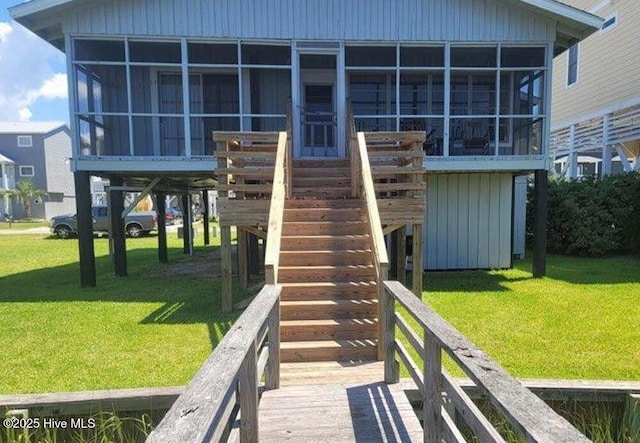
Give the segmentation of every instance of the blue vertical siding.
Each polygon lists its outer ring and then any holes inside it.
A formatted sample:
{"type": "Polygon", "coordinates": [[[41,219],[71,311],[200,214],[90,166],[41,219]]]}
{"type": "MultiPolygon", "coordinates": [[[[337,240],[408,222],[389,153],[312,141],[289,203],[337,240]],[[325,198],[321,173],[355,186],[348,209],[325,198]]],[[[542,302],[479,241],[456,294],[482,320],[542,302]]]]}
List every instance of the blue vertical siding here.
{"type": "Polygon", "coordinates": [[[263,39],[310,39],[395,41],[552,41],[555,37],[555,22],[526,8],[509,3],[492,0],[229,0],[115,0],[107,3],[91,4],[73,10],[63,19],[65,31],[72,33],[109,35],[173,36],[263,39]]]}

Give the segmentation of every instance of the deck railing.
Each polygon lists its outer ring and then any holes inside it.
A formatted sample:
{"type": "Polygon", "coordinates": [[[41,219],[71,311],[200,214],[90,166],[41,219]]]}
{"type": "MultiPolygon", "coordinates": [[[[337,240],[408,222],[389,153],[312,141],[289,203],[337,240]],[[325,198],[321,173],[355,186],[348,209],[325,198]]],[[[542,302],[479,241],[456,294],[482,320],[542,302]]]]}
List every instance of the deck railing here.
{"type": "Polygon", "coordinates": [[[275,389],[279,387],[279,335],[279,299],[281,287],[272,285],[266,285],[230,329],[154,431],[150,434],[147,443],[184,442],[234,441],[239,437],[240,442],[258,442],[258,411],[260,380],[265,373],[265,389],[275,389]]]}
{"type": "Polygon", "coordinates": [[[524,436],[527,442],[574,443],[590,441],[539,398],[512,377],[501,367],[413,294],[398,282],[388,281],[384,283],[384,291],[381,307],[385,319],[382,340],[385,358],[385,382],[396,383],[399,379],[399,369],[395,356],[405,365],[423,397],[424,441],[430,443],[444,440],[454,442],[465,441],[452,418],[444,409],[443,392],[470,428],[481,442],[503,442],[504,440],[489,421],[472,401],[456,383],[442,366],[442,351],[446,352],[451,358],[485,394],[491,403],[518,432],[524,436]],[[420,357],[423,369],[418,366],[402,342],[395,337],[395,325],[420,357]],[[395,301],[399,302],[419,326],[420,334],[414,332],[405,318],[395,310],[395,301]]]}
{"type": "Polygon", "coordinates": [[[286,132],[280,132],[278,142],[273,180],[273,189],[271,195],[267,236],[267,243],[265,255],[265,278],[267,284],[277,284],[278,280],[278,274],[280,250],[285,200],[288,194],[288,189],[290,185],[287,181],[288,174],[287,172],[290,154],[290,140],[286,132]]]}

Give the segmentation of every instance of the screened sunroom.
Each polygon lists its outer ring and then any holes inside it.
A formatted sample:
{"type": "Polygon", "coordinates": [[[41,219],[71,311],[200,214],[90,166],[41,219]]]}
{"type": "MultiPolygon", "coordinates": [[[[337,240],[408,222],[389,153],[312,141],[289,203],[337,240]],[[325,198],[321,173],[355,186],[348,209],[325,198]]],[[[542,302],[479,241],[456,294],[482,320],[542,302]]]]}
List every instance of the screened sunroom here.
{"type": "Polygon", "coordinates": [[[394,43],[378,44],[337,41],[210,41],[190,39],[144,40],[128,38],[102,40],[77,37],[73,40],[74,114],[77,127],[79,156],[156,157],[190,157],[211,156],[215,148],[210,135],[215,130],[270,131],[285,129],[287,112],[290,103],[294,150],[296,157],[345,157],[347,99],[351,101],[357,131],[425,131],[427,138],[424,149],[427,156],[445,158],[466,157],[493,158],[511,156],[542,157],[546,151],[544,134],[548,119],[549,45],[394,43]]]}

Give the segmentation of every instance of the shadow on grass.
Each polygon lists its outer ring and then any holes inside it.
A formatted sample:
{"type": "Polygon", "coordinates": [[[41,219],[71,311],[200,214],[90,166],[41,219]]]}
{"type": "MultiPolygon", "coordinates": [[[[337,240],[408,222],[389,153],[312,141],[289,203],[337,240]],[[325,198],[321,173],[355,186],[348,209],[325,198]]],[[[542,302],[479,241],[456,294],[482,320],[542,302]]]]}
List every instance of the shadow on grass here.
{"type": "MultiPolygon", "coordinates": [[[[548,255],[546,278],[578,285],[605,284],[617,284],[640,283],[640,258],[631,256],[599,258],[589,258],[548,255]]],[[[450,271],[430,271],[425,273],[423,280],[423,290],[430,292],[508,292],[512,290],[506,284],[534,279],[532,273],[532,261],[528,259],[515,261],[513,269],[518,275],[510,274],[507,269],[503,272],[486,270],[450,271]]],[[[408,273],[410,286],[411,273],[408,273]]]]}
{"type": "MultiPolygon", "coordinates": [[[[212,348],[216,346],[241,312],[221,313],[220,280],[205,276],[196,278],[176,275],[172,270],[177,264],[187,268],[191,260],[198,259],[198,255],[215,253],[219,246],[196,247],[196,257],[185,256],[180,248],[169,248],[170,264],[158,263],[157,248],[135,248],[127,251],[129,277],[114,277],[112,261],[108,255],[96,257],[97,287],[83,289],[79,288],[79,264],[75,263],[39,269],[8,275],[0,278],[0,303],[18,302],[23,303],[91,302],[138,303],[163,303],[162,307],[140,320],[140,324],[207,324],[212,348]]],[[[234,303],[247,296],[234,285],[234,303]]],[[[211,273],[215,265],[211,262],[211,273]]]]}

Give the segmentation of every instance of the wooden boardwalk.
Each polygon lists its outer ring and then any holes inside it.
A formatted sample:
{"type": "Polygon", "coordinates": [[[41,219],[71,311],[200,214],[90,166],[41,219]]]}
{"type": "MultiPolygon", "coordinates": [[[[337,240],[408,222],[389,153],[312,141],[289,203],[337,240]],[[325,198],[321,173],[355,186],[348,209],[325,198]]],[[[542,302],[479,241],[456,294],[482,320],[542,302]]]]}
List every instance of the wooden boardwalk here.
{"type": "Polygon", "coordinates": [[[403,442],[422,441],[423,432],[418,419],[400,385],[388,385],[379,381],[382,377],[381,362],[356,363],[321,362],[323,363],[282,364],[282,388],[264,392],[259,407],[259,433],[261,442],[403,442]]]}

